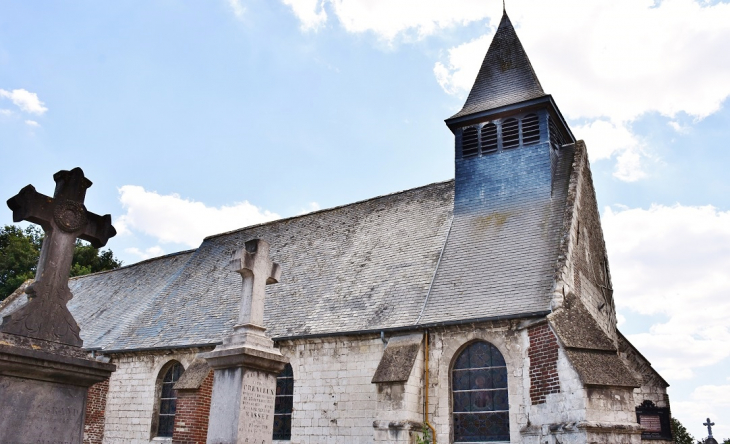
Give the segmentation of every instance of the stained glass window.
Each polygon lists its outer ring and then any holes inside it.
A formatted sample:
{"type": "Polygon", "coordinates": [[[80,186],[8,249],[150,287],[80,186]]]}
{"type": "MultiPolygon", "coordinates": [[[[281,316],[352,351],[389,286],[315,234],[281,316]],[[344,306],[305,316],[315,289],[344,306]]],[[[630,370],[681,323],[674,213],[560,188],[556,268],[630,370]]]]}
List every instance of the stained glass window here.
{"type": "Polygon", "coordinates": [[[507,383],[507,368],[503,357],[497,348],[487,342],[475,342],[467,347],[457,358],[452,373],[453,411],[454,443],[475,443],[509,442],[509,409],[507,383]]]}
{"type": "Polygon", "coordinates": [[[168,368],[162,379],[158,423],[158,428],[157,437],[171,437],[173,436],[177,394],[173,387],[184,371],[183,366],[177,362],[168,368]]]}
{"type": "Polygon", "coordinates": [[[291,440],[291,419],[293,407],[293,387],[294,383],[293,372],[291,365],[287,364],[283,371],[278,375],[277,379],[275,405],[274,426],[273,439],[278,440],[291,440]]]}

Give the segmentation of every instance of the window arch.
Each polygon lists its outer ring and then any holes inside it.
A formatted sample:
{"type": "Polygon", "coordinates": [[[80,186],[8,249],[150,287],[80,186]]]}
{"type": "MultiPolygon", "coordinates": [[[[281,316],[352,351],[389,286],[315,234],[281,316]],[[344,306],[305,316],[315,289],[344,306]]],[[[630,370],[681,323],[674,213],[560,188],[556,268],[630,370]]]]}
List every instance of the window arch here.
{"type": "Polygon", "coordinates": [[[155,421],[153,425],[156,429],[152,436],[161,437],[173,437],[176,408],[177,394],[173,387],[185,370],[181,364],[175,360],[165,366],[160,372],[158,379],[157,389],[159,394],[156,409],[155,421]]]}
{"type": "Polygon", "coordinates": [[[457,356],[452,372],[452,407],[454,438],[455,443],[463,442],[474,443],[509,442],[509,412],[507,382],[507,370],[504,358],[497,348],[487,342],[479,341],[468,346],[457,356]]]}
{"type": "Polygon", "coordinates": [[[293,392],[294,380],[292,366],[287,363],[283,371],[277,377],[274,422],[274,426],[273,439],[278,440],[291,440],[291,417],[293,409],[293,392]]]}

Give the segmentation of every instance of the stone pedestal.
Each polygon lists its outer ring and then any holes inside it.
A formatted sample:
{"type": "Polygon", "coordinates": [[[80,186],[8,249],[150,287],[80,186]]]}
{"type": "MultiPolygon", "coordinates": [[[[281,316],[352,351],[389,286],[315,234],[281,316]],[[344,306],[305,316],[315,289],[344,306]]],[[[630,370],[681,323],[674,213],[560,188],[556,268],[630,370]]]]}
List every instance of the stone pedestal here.
{"type": "Polygon", "coordinates": [[[0,443],[37,443],[46,442],[75,444],[82,443],[87,392],[89,387],[108,378],[115,369],[114,365],[89,359],[86,352],[79,348],[52,342],[4,333],[0,333],[0,443]]]}
{"type": "Polygon", "coordinates": [[[207,439],[207,444],[272,444],[277,375],[282,371],[288,361],[273,345],[272,341],[257,331],[251,332],[251,326],[236,326],[237,331],[221,345],[211,352],[200,354],[214,370],[214,378],[207,439]]]}

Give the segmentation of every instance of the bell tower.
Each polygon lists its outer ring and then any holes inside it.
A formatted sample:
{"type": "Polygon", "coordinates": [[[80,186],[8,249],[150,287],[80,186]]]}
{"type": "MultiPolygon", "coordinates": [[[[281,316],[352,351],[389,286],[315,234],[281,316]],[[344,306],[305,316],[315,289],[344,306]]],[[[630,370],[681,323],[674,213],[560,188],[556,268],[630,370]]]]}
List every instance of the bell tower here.
{"type": "Polygon", "coordinates": [[[542,184],[549,188],[554,176],[559,151],[563,145],[575,143],[575,139],[551,96],[545,93],[509,18],[505,11],[467,99],[461,111],[445,121],[455,136],[455,171],[456,185],[455,212],[468,211],[487,196],[493,205],[504,198],[503,204],[519,195],[524,195],[542,184]]]}

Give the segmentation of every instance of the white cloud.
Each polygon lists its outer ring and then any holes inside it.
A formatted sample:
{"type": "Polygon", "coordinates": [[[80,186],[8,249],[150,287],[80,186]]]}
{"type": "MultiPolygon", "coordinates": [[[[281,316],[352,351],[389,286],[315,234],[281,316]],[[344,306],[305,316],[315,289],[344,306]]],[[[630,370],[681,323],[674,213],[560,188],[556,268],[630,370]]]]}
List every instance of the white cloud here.
{"type": "Polygon", "coordinates": [[[117,219],[116,226],[121,235],[136,231],[155,237],[161,243],[171,243],[184,244],[190,247],[198,247],[204,237],[280,218],[277,214],[259,208],[245,201],[230,206],[208,207],[204,203],[185,199],[176,194],[163,195],[150,191],[146,191],[142,186],[126,185],[119,189],[121,203],[126,213],[117,219]]]}
{"type": "MultiPolygon", "coordinates": [[[[698,438],[704,439],[707,435],[707,429],[700,425],[705,423],[707,418],[727,418],[730,411],[730,385],[706,385],[695,388],[687,401],[672,401],[672,414],[676,417],[698,438]]],[[[719,441],[730,436],[730,424],[726,421],[715,421],[716,425],[713,428],[713,435],[719,441]]]]}
{"type": "Polygon", "coordinates": [[[309,213],[320,210],[321,209],[320,205],[316,202],[310,202],[309,204],[298,213],[298,215],[301,215],[309,213]]]}
{"type": "Polygon", "coordinates": [[[668,379],[692,378],[695,369],[715,364],[730,356],[730,293],[730,211],[722,212],[710,206],[699,207],[654,205],[647,209],[605,209],[602,220],[611,266],[617,307],[624,313],[628,310],[645,315],[664,315],[667,321],[654,324],[648,332],[629,336],[630,340],[646,355],[657,369],[668,379]]]}
{"type": "Polygon", "coordinates": [[[32,114],[41,115],[45,113],[48,109],[43,102],[40,101],[37,94],[28,91],[24,89],[17,89],[9,91],[0,88],[0,98],[6,98],[10,100],[23,111],[32,114]]]}
{"type": "MultiPolygon", "coordinates": [[[[630,144],[633,135],[625,131],[631,122],[644,114],[654,112],[671,118],[681,111],[699,120],[719,110],[722,103],[730,94],[730,58],[717,56],[725,53],[730,42],[730,3],[702,4],[692,0],[664,0],[656,6],[654,0],[568,0],[558,3],[535,0],[512,3],[509,8],[510,17],[531,60],[545,90],[553,95],[566,116],[572,119],[586,119],[593,121],[583,126],[596,131],[609,124],[619,136],[624,148],[599,147],[598,152],[609,152],[620,160],[616,175],[624,180],[636,180],[641,174],[641,154],[638,143],[630,144]]],[[[483,40],[491,41],[494,30],[490,29],[482,38],[454,47],[445,54],[445,59],[435,64],[434,71],[437,81],[447,93],[465,96],[471,87],[486,50],[483,40]]],[[[592,143],[602,143],[597,137],[592,143]]]]}
{"type": "Polygon", "coordinates": [[[227,0],[227,2],[229,6],[234,14],[238,19],[242,19],[243,18],[246,11],[246,8],[241,4],[241,0],[227,0]]]}
{"type": "Polygon", "coordinates": [[[328,17],[324,7],[325,0],[282,0],[283,3],[291,7],[294,13],[299,18],[303,30],[316,30],[326,22],[328,17]]]}
{"type": "Polygon", "coordinates": [[[487,10],[482,0],[452,0],[448,2],[440,1],[425,2],[420,0],[281,0],[292,7],[293,11],[302,23],[302,27],[308,29],[320,27],[328,18],[324,8],[328,3],[343,27],[348,31],[354,33],[372,32],[382,40],[391,41],[400,35],[407,34],[411,37],[420,38],[430,35],[440,29],[481,20],[487,17],[487,10]]]}
{"type": "Polygon", "coordinates": [[[0,115],[5,116],[10,116],[14,114],[15,113],[11,110],[7,109],[0,109],[0,115]]]}
{"type": "Polygon", "coordinates": [[[143,251],[135,247],[127,248],[124,250],[125,252],[136,256],[143,260],[151,258],[160,256],[164,254],[164,250],[159,246],[155,246],[148,248],[143,251]]]}
{"type": "Polygon", "coordinates": [[[40,127],[40,125],[38,122],[31,120],[25,120],[26,125],[33,127],[40,127]]]}
{"type": "Polygon", "coordinates": [[[681,125],[679,122],[675,121],[669,121],[668,124],[671,127],[677,132],[681,134],[688,134],[690,131],[690,127],[688,126],[681,125]]]}

